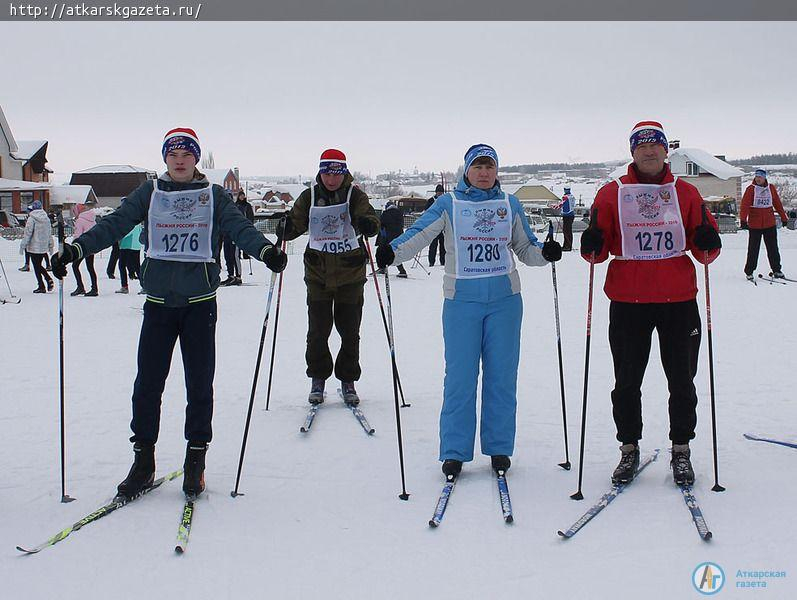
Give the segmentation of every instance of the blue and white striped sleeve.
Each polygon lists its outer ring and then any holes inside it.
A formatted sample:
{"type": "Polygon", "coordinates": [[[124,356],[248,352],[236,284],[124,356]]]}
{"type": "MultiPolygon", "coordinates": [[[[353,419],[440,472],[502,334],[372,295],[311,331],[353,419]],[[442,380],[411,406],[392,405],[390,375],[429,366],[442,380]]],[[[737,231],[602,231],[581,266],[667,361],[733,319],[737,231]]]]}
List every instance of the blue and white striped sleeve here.
{"type": "Polygon", "coordinates": [[[394,263],[398,264],[406,261],[415,256],[417,252],[426,247],[446,228],[449,221],[447,207],[451,206],[450,194],[447,194],[438,198],[432,206],[424,212],[422,216],[400,236],[390,243],[395,253],[394,263]]]}
{"type": "Polygon", "coordinates": [[[513,214],[512,237],[512,248],[519,260],[529,266],[543,266],[549,264],[541,255],[542,242],[539,241],[532,231],[527,218],[521,204],[515,196],[511,195],[509,197],[511,209],[513,214]]]}

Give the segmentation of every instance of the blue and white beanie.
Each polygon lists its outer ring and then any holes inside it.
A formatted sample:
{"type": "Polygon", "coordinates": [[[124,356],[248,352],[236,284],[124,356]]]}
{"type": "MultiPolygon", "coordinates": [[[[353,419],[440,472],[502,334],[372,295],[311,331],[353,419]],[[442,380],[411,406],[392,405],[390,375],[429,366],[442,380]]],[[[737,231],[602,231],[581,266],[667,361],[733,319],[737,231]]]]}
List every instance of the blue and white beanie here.
{"type": "Polygon", "coordinates": [[[484,144],[477,144],[470,147],[465,154],[464,159],[465,163],[464,172],[467,177],[467,171],[475,160],[482,157],[487,157],[493,160],[497,169],[499,164],[497,152],[491,146],[484,144]]]}
{"type": "Polygon", "coordinates": [[[767,177],[767,171],[764,169],[759,168],[755,170],[754,175],[755,176],[760,176],[764,178],[765,180],[767,177]]]}

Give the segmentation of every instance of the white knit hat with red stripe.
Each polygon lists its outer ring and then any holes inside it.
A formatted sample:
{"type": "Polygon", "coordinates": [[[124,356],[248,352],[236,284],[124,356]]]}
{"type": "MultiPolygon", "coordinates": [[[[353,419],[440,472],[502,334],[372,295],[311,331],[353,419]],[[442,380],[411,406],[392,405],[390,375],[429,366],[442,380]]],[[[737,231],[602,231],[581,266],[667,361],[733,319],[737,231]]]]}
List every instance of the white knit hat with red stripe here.
{"type": "Polygon", "coordinates": [[[334,174],[344,174],[348,172],[346,162],[346,157],[344,153],[337,149],[328,149],[321,153],[319,168],[319,173],[334,174]]]}
{"type": "Polygon", "coordinates": [[[660,144],[664,146],[665,150],[669,149],[666,136],[661,123],[654,121],[642,121],[635,125],[630,135],[630,149],[632,154],[638,145],[648,143],[660,144]]]}
{"type": "Polygon", "coordinates": [[[167,154],[171,151],[181,149],[189,151],[194,157],[197,163],[200,161],[201,151],[197,134],[193,129],[187,128],[174,128],[165,134],[162,149],[162,155],[165,162],[167,154]]]}

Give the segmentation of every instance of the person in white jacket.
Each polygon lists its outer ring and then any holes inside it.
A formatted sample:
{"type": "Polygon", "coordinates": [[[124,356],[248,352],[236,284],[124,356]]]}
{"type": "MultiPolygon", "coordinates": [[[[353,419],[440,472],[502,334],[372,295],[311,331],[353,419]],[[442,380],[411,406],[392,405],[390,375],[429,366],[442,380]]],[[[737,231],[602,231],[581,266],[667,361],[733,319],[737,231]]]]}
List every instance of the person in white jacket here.
{"type": "Polygon", "coordinates": [[[53,280],[42,265],[44,258],[55,249],[52,233],[52,227],[49,217],[43,209],[41,201],[37,200],[33,202],[33,208],[27,220],[23,237],[20,248],[20,253],[27,251],[30,255],[38,285],[32,293],[45,293],[53,289],[53,280]],[[44,280],[47,286],[45,289],[44,280]]]}

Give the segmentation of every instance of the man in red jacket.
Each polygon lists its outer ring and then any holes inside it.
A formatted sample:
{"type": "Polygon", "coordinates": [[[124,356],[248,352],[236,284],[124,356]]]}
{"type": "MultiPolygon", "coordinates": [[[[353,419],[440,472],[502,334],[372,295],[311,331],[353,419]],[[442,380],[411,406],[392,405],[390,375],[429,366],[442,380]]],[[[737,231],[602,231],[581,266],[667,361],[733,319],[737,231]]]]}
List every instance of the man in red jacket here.
{"type": "Polygon", "coordinates": [[[765,244],[773,278],[784,278],[781,268],[781,258],[779,252],[777,240],[777,229],[773,210],[779,214],[784,228],[788,221],[776,188],[767,181],[767,172],[763,169],[756,169],[753,183],[747,187],[743,195],[740,213],[741,229],[749,229],[747,258],[744,270],[748,280],[754,281],[753,273],[757,266],[759,250],[762,236],[765,244]]]}
{"type": "Polygon", "coordinates": [[[611,252],[615,257],[608,266],[604,291],[611,300],[609,338],[614,365],[615,385],[611,395],[618,440],[621,444],[621,459],[611,478],[614,483],[627,483],[633,479],[639,464],[639,441],[642,435],[641,386],[649,355],[653,329],[657,329],[663,368],[668,381],[670,428],[669,437],[673,444],[671,465],[676,484],[691,484],[695,480],[690,458],[689,442],[695,435],[697,398],[693,380],[697,370],[701,333],[701,323],[697,302],[696,272],[687,250],[701,263],[710,263],[718,256],[721,244],[715,220],[704,207],[702,198],[694,186],[673,176],[666,161],[668,144],[661,123],[643,120],[631,131],[630,144],[633,160],[624,176],[603,186],[597,193],[591,212],[591,224],[581,237],[581,254],[587,261],[604,262],[611,252]]]}

